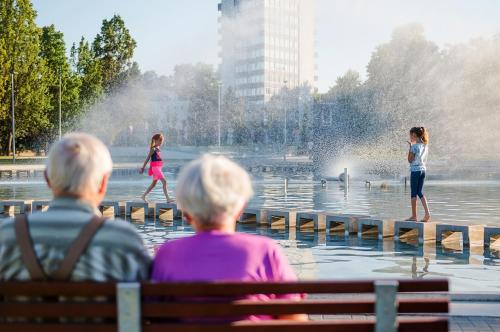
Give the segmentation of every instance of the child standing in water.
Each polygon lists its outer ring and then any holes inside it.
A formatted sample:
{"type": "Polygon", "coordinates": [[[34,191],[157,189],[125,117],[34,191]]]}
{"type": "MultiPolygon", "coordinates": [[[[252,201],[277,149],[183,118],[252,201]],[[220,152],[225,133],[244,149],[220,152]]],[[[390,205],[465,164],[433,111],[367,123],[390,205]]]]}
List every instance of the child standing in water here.
{"type": "Polygon", "coordinates": [[[411,200],[412,216],[406,220],[413,221],[417,221],[417,197],[419,197],[425,211],[425,215],[421,222],[429,222],[431,218],[426,197],[424,196],[422,191],[426,174],[426,166],[428,151],[429,136],[427,130],[423,127],[413,127],[410,131],[410,136],[408,157],[408,161],[410,164],[411,175],[410,179],[411,185],[411,200]]]}
{"type": "Polygon", "coordinates": [[[152,190],[156,185],[159,179],[162,183],[164,192],[167,202],[173,201],[169,198],[167,184],[165,177],[162,172],[163,162],[161,158],[160,151],[160,147],[164,141],[164,136],[161,134],[154,134],[151,140],[150,150],[148,155],[140,171],[141,174],[144,173],[145,168],[149,160],[150,162],[150,167],[147,175],[154,177],[152,183],[141,197],[147,203],[146,197],[152,190]]]}

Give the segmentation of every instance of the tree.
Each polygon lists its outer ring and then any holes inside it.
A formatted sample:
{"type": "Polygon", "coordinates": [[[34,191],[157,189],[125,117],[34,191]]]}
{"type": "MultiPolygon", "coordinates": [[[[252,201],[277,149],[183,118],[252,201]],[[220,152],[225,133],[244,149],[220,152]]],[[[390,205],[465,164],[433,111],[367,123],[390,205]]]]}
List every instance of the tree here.
{"type": "Polygon", "coordinates": [[[198,64],[194,65],[179,65],[175,67],[173,80],[174,90],[181,100],[185,100],[189,103],[188,110],[188,131],[192,143],[196,145],[204,145],[215,144],[217,136],[217,123],[218,115],[217,110],[218,88],[218,82],[212,66],[204,64],[198,64]]]}
{"type": "Polygon", "coordinates": [[[222,128],[222,136],[226,138],[226,143],[228,140],[228,136],[232,133],[233,143],[240,144],[248,143],[246,140],[248,133],[245,121],[245,105],[242,99],[237,97],[233,89],[229,88],[225,93],[222,104],[222,114],[221,118],[222,128]]]}
{"type": "Polygon", "coordinates": [[[376,112],[381,116],[381,127],[385,128],[378,137],[378,141],[393,150],[393,154],[400,153],[400,145],[396,145],[392,142],[399,142],[407,133],[409,127],[417,124],[427,126],[430,115],[435,112],[437,82],[435,74],[441,63],[441,55],[437,46],[425,38],[422,27],[418,24],[411,24],[394,29],[391,41],[378,47],[373,54],[367,67],[368,75],[366,86],[371,93],[371,103],[376,112]]]}
{"type": "Polygon", "coordinates": [[[42,28],[40,56],[45,59],[49,70],[47,79],[50,85],[49,89],[51,96],[51,109],[48,116],[51,125],[52,131],[51,139],[55,138],[59,124],[59,88],[61,88],[61,103],[62,125],[63,131],[70,129],[76,122],[80,114],[81,109],[79,95],[81,84],[80,78],[72,71],[66,54],[66,49],[62,33],[56,30],[54,25],[42,28]]]}
{"type": "Polygon", "coordinates": [[[438,86],[435,92],[437,96],[436,107],[439,111],[435,113],[430,121],[435,129],[431,131],[433,150],[445,156],[453,156],[454,160],[461,158],[468,160],[475,158],[493,159],[492,156],[500,154],[500,142],[497,137],[497,127],[500,122],[500,95],[497,90],[500,85],[500,38],[483,38],[474,39],[465,44],[450,45],[442,52],[443,61],[435,75],[438,86]],[[457,141],[457,137],[464,137],[458,140],[464,143],[449,144],[447,143],[457,141]]]}
{"type": "Polygon", "coordinates": [[[95,37],[92,48],[96,58],[99,62],[102,75],[102,82],[105,93],[113,92],[117,88],[123,85],[130,75],[137,74],[138,68],[137,64],[132,62],[136,42],[132,37],[123,20],[119,15],[115,15],[109,20],[103,20],[100,33],[95,37]]]}
{"type": "Polygon", "coordinates": [[[70,62],[75,73],[79,78],[81,82],[79,93],[80,99],[80,108],[84,110],[95,103],[103,93],[103,83],[100,64],[90,46],[88,41],[87,41],[82,37],[78,45],[73,44],[71,51],[71,55],[70,62]]]}
{"type": "Polygon", "coordinates": [[[21,147],[33,146],[37,137],[42,136],[51,127],[47,114],[51,107],[51,96],[48,92],[50,83],[48,80],[49,72],[45,59],[40,57],[40,38],[41,32],[34,22],[36,14],[29,0],[2,0],[0,4],[0,60],[0,124],[1,149],[4,153],[11,150],[11,118],[9,109],[11,105],[10,96],[10,74],[14,73],[15,84],[16,130],[16,145],[21,147]]]}
{"type": "Polygon", "coordinates": [[[360,87],[362,83],[358,72],[353,70],[349,70],[342,76],[338,77],[336,81],[336,85],[330,88],[328,94],[332,95],[339,94],[347,95],[351,94],[360,87]]]}

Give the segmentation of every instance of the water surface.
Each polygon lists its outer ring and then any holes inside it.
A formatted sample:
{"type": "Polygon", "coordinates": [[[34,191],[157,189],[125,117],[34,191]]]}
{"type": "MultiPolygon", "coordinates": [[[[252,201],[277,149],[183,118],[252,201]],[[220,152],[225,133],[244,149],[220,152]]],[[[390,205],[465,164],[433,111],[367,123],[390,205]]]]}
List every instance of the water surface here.
{"type": "MultiPolygon", "coordinates": [[[[484,253],[481,247],[474,247],[464,251],[458,243],[452,249],[434,245],[418,246],[397,244],[391,239],[385,241],[333,238],[327,239],[325,232],[313,234],[246,226],[239,226],[241,231],[273,237],[281,246],[301,279],[401,278],[450,278],[453,292],[476,292],[489,291],[500,292],[500,264],[499,253],[495,251],[484,253]]],[[[369,215],[376,218],[403,219],[409,216],[409,188],[396,181],[373,182],[370,189],[364,182],[352,182],[348,193],[339,182],[329,182],[325,188],[309,175],[291,177],[286,190],[283,177],[270,174],[254,175],[255,196],[249,205],[255,207],[297,209],[307,211],[323,211],[369,215]]],[[[426,191],[435,221],[458,224],[479,224],[500,226],[500,182],[495,181],[475,182],[460,182],[428,181],[426,191]]],[[[165,241],[193,234],[192,228],[180,222],[166,224],[156,221],[134,221],[151,253],[165,241]]],[[[0,180],[0,199],[50,199],[50,193],[41,178],[32,179],[0,180]]],[[[136,200],[149,183],[149,178],[144,176],[112,177],[107,196],[108,200],[136,200]]],[[[163,199],[160,186],[151,193],[150,199],[157,202],[163,199]]],[[[175,192],[174,174],[168,174],[169,184],[175,192]]]]}

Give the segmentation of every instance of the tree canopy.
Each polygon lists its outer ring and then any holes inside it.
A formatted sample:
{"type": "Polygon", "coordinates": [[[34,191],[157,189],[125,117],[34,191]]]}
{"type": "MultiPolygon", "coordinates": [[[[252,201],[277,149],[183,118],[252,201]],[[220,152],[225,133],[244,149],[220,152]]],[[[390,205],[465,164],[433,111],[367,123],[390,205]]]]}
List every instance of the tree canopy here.
{"type": "Polygon", "coordinates": [[[0,2],[0,79],[0,154],[8,154],[12,149],[11,82],[12,74],[14,78],[16,141],[16,148],[43,149],[57,137],[59,122],[59,94],[61,90],[62,129],[68,131],[75,127],[88,109],[107,94],[113,93],[131,79],[140,75],[138,65],[132,61],[136,44],[120,15],[103,20],[101,30],[91,44],[82,37],[78,44],[74,43],[68,56],[63,34],[54,25],[39,27],[35,24],[36,12],[29,0],[5,0],[0,2]]]}

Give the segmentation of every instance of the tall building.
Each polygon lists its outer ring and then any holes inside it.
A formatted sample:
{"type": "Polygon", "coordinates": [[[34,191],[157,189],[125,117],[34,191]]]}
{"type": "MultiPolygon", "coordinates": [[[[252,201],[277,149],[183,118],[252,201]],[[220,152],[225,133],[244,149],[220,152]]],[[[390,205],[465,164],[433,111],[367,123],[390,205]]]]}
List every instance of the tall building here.
{"type": "Polygon", "coordinates": [[[317,80],[316,71],[315,0],[221,0],[218,6],[220,14],[219,18],[220,50],[220,73],[224,89],[232,88],[237,96],[243,97],[248,101],[258,104],[266,102],[285,86],[292,88],[305,84],[314,89],[317,80]]]}

